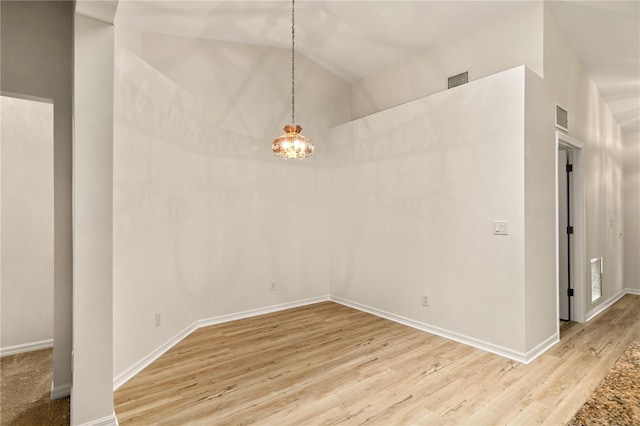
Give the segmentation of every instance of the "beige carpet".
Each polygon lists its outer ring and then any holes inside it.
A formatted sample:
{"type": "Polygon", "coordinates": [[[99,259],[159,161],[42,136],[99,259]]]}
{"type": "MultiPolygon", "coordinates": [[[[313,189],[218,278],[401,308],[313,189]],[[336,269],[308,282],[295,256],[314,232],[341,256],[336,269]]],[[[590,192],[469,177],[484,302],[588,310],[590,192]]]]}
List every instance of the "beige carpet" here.
{"type": "Polygon", "coordinates": [[[52,378],[53,353],[52,348],[20,354],[0,357],[0,426],[18,425],[33,426],[60,426],[69,424],[69,397],[54,401],[50,401],[50,393],[52,378]]]}
{"type": "Polygon", "coordinates": [[[633,342],[624,352],[613,368],[602,381],[589,399],[568,424],[570,426],[580,426],[603,425],[616,426],[629,425],[640,426],[640,342],[633,342]]]}

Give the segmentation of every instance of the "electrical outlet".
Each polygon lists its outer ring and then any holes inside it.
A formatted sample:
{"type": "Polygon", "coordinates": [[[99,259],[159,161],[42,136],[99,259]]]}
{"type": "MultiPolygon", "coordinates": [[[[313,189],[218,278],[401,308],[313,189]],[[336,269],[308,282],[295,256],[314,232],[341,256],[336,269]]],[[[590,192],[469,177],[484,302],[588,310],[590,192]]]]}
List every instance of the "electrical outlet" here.
{"type": "Polygon", "coordinates": [[[270,289],[271,291],[275,291],[277,288],[276,282],[271,282],[270,289]]]}
{"type": "Polygon", "coordinates": [[[425,294],[426,295],[422,295],[422,305],[426,307],[430,306],[429,305],[429,296],[425,294]]]}
{"type": "Polygon", "coordinates": [[[159,327],[161,324],[161,313],[155,313],[155,327],[159,327]]]}

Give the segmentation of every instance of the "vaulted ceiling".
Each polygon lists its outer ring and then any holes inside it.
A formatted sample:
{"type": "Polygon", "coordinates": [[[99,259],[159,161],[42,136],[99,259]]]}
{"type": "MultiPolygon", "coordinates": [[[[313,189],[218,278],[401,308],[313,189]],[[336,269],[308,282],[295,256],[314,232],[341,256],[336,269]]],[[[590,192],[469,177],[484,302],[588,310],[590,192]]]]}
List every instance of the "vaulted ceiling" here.
{"type": "MultiPolygon", "coordinates": [[[[299,0],[296,9],[296,47],[302,53],[348,81],[355,81],[394,63],[415,55],[431,47],[499,18],[523,6],[523,1],[319,1],[299,0]]],[[[640,132],[640,0],[622,1],[547,1],[588,72],[626,134],[640,132]]],[[[117,19],[146,31],[286,48],[290,46],[290,1],[282,1],[148,1],[120,0],[117,19]]]]}

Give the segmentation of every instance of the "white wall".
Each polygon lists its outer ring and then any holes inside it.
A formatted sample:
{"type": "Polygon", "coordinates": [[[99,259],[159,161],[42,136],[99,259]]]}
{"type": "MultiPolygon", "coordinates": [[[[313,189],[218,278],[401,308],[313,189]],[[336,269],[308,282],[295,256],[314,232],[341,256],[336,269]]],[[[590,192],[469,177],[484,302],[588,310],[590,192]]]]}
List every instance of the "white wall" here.
{"type": "MultiPolygon", "coordinates": [[[[113,286],[113,245],[113,109],[114,67],[114,29],[112,24],[82,14],[84,4],[76,3],[77,8],[74,19],[74,130],[73,153],[74,226],[73,245],[74,262],[73,273],[74,283],[73,290],[73,386],[71,392],[71,425],[97,424],[118,424],[113,413],[113,286]]],[[[101,2],[106,11],[116,12],[112,2],[101,2]]],[[[89,8],[91,12],[101,10],[89,8]]]]}
{"type": "MultiPolygon", "coordinates": [[[[352,115],[357,117],[397,105],[445,88],[447,76],[468,68],[472,79],[476,78],[473,70],[482,69],[480,76],[492,73],[509,66],[524,64],[531,68],[527,80],[527,131],[525,157],[526,191],[526,323],[526,349],[530,350],[553,334],[555,318],[555,268],[555,191],[553,182],[555,157],[554,138],[554,107],[557,102],[570,112],[570,135],[585,142],[587,241],[587,258],[604,256],[606,276],[604,302],[622,291],[622,221],[614,218],[612,225],[606,212],[622,209],[621,181],[621,136],[619,128],[553,16],[542,3],[529,5],[489,26],[432,49],[424,54],[357,82],[352,87],[352,115]],[[536,80],[535,73],[545,78],[536,80]],[[504,43],[514,43],[506,49],[504,43]],[[453,62],[457,68],[447,68],[453,62]],[[441,63],[446,69],[438,68],[441,63]]],[[[396,148],[389,142],[385,148],[390,155],[395,155],[396,148]]],[[[597,307],[585,299],[586,308],[593,312],[597,307]]]]}
{"type": "Polygon", "coordinates": [[[447,78],[465,71],[469,71],[469,81],[477,79],[524,64],[542,77],[542,50],[543,38],[542,29],[543,9],[542,2],[529,2],[514,13],[510,13],[472,32],[460,27],[460,36],[447,42],[433,47],[422,54],[401,62],[354,83],[351,88],[351,105],[353,118],[357,118],[447,89],[447,78]]]}
{"type": "Polygon", "coordinates": [[[1,254],[2,272],[0,288],[1,311],[0,347],[4,353],[11,347],[15,350],[26,350],[33,346],[52,345],[53,335],[53,104],[1,96],[1,171],[2,177],[1,204],[1,254]]]}
{"type": "Polygon", "coordinates": [[[525,155],[525,68],[519,67],[443,92],[359,119],[334,129],[334,150],[339,151],[342,160],[332,173],[333,233],[331,295],[417,321],[521,356],[525,349],[524,319],[525,155]],[[496,219],[509,221],[509,236],[493,236],[493,223],[496,219]],[[421,305],[422,294],[429,295],[430,307],[421,305]]]}
{"type": "Polygon", "coordinates": [[[1,1],[1,68],[1,78],[0,85],[3,91],[41,98],[53,99],[54,103],[54,316],[54,348],[53,395],[57,397],[68,396],[72,380],[71,365],[72,337],[72,200],[71,179],[72,145],[72,86],[73,2],[29,1],[1,1]]]}
{"type": "MultiPolygon", "coordinates": [[[[545,7],[544,24],[544,82],[553,102],[559,104],[569,112],[569,135],[584,143],[586,230],[586,267],[589,268],[589,259],[602,256],[604,264],[603,287],[603,297],[594,304],[591,303],[590,291],[585,292],[585,302],[588,312],[596,310],[598,305],[623,291],[623,239],[619,237],[623,230],[623,217],[613,217],[608,213],[623,210],[622,189],[622,135],[619,127],[599,93],[593,82],[586,73],[581,63],[552,13],[545,7]]],[[[586,271],[585,277],[589,280],[590,272],[586,271]]]]}
{"type": "Polygon", "coordinates": [[[624,210],[611,213],[619,219],[623,217],[624,229],[624,284],[626,288],[640,290],[640,133],[624,135],[624,146],[623,150],[624,166],[623,183],[624,181],[624,210]]]}
{"type": "MultiPolygon", "coordinates": [[[[283,133],[282,127],[291,121],[291,54],[289,50],[141,32],[119,28],[119,41],[192,97],[197,109],[207,117],[207,122],[220,131],[230,131],[245,137],[271,140],[283,133]]],[[[324,144],[328,143],[327,129],[350,120],[349,95],[349,84],[301,54],[296,53],[296,122],[303,126],[303,133],[314,140],[317,151],[313,158],[299,164],[331,166],[326,162],[328,151],[324,144]]],[[[269,150],[261,149],[265,146],[261,143],[252,153],[252,157],[275,161],[269,150]]]]}
{"type": "MultiPolygon", "coordinates": [[[[527,72],[525,166],[525,277],[526,331],[522,350],[530,351],[554,336],[557,325],[555,275],[555,166],[554,109],[556,101],[570,111],[570,135],[585,142],[587,241],[587,257],[603,256],[608,266],[603,302],[622,291],[622,222],[616,219],[611,225],[605,212],[622,208],[621,184],[620,129],[553,17],[542,3],[522,7],[517,13],[479,31],[468,34],[354,84],[352,88],[352,113],[354,118],[373,113],[446,88],[446,76],[465,69],[470,69],[470,79],[476,78],[473,70],[483,69],[478,75],[483,76],[517,64],[524,64],[533,69],[527,72]],[[440,69],[437,65],[449,66],[453,61],[457,68],[440,69]],[[514,44],[505,48],[504,39],[514,44]],[[467,52],[482,52],[477,56],[467,52]]],[[[405,316],[422,320],[408,305],[401,306],[405,291],[410,293],[415,301],[417,286],[411,282],[421,282],[426,273],[410,267],[394,268],[399,277],[393,291],[399,296],[394,303],[379,284],[386,276],[376,267],[367,273],[358,263],[373,255],[371,264],[378,265],[386,257],[400,265],[417,261],[426,249],[416,242],[406,247],[389,243],[389,236],[375,238],[386,245],[381,253],[372,253],[383,247],[371,241],[364,243],[360,242],[383,231],[365,229],[370,209],[363,209],[362,204],[371,204],[377,196],[380,168],[361,163],[357,179],[340,169],[334,173],[334,184],[348,182],[343,201],[348,205],[342,213],[348,225],[364,214],[365,222],[340,230],[353,236],[352,244],[342,245],[344,238],[337,240],[333,269],[332,294],[355,298],[357,302],[405,316]],[[350,203],[346,195],[354,191],[350,184],[355,179],[359,199],[350,203]],[[353,291],[353,297],[343,291],[353,291]],[[369,286],[369,279],[377,284],[369,286]],[[369,199],[363,193],[366,187],[369,199]]],[[[395,117],[396,111],[405,111],[406,105],[400,106],[358,121],[351,138],[361,142],[363,138],[378,138],[380,143],[357,143],[356,147],[347,151],[347,161],[369,162],[385,156],[403,158],[406,147],[422,144],[425,134],[402,131],[394,126],[402,122],[400,118],[389,119],[388,128],[378,129],[380,117],[395,117]]],[[[453,166],[441,161],[433,165],[441,175],[452,174],[453,166]]],[[[464,333],[464,325],[450,322],[442,327],[464,333]]],[[[410,173],[411,167],[403,165],[388,177],[410,173]]],[[[337,161],[345,155],[340,146],[333,146],[337,161]]],[[[375,223],[390,227],[390,219],[378,218],[375,223]]],[[[397,226],[413,228],[405,221],[396,220],[397,226]]],[[[387,203],[403,204],[387,194],[387,203]]],[[[504,162],[516,159],[503,155],[504,162]]],[[[459,126],[447,133],[455,135],[459,126]]],[[[410,202],[406,208],[417,210],[410,202]]],[[[496,343],[489,336],[483,340],[496,343]]],[[[514,349],[515,341],[506,345],[514,349]]],[[[597,309],[588,303],[588,310],[597,309]]],[[[477,337],[474,329],[468,334],[477,337]]],[[[430,114],[441,119],[441,114],[430,114]]],[[[430,317],[426,322],[434,324],[430,317]]],[[[438,244],[447,244],[437,239],[438,244]]]]}
{"type": "MultiPolygon", "coordinates": [[[[521,342],[512,341],[505,346],[525,352],[532,351],[541,343],[547,342],[556,334],[555,245],[555,202],[554,165],[555,159],[553,115],[553,98],[548,94],[549,90],[541,78],[546,70],[543,63],[544,23],[545,11],[542,3],[534,2],[482,28],[469,33],[462,31],[460,37],[428,50],[423,54],[356,82],[352,87],[352,116],[360,117],[447,89],[447,77],[468,69],[471,81],[523,64],[527,67],[526,80],[526,133],[523,158],[501,155],[503,162],[524,160],[524,186],[525,230],[526,237],[522,248],[525,275],[514,285],[516,292],[523,291],[524,323],[521,342]],[[549,234],[539,231],[548,228],[549,234]]],[[[440,162],[436,165],[441,175],[459,172],[459,167],[440,162]]],[[[383,150],[390,156],[403,155],[396,152],[399,142],[391,142],[392,132],[383,150]]],[[[411,309],[406,307],[392,311],[410,318],[417,318],[411,309]]],[[[443,327],[464,334],[462,325],[448,321],[443,327]]],[[[415,251],[397,248],[394,256],[401,258],[415,251]]],[[[467,332],[471,336],[495,343],[489,336],[479,337],[475,329],[467,332]]],[[[499,308],[495,305],[487,304],[486,313],[499,308]]],[[[481,278],[475,280],[486,285],[487,279],[481,278]]],[[[373,307],[382,307],[369,298],[373,307]]],[[[474,289],[464,289],[472,292],[471,300],[475,297],[474,289]]],[[[474,244],[481,246],[481,240],[475,240],[474,244]]],[[[479,164],[478,168],[492,166],[479,164]]],[[[421,279],[416,275],[410,279],[421,279]]],[[[397,138],[406,139],[400,134],[397,138]]]]}
{"type": "Polygon", "coordinates": [[[327,295],[329,278],[330,225],[328,219],[330,170],[324,167],[327,163],[329,126],[349,120],[348,84],[300,55],[297,59],[296,109],[298,121],[316,144],[317,156],[299,163],[274,158],[269,150],[273,139],[290,120],[290,52],[284,50],[142,33],[118,28],[117,37],[122,46],[117,47],[116,64],[114,162],[114,361],[116,377],[197,320],[327,295]],[[162,313],[162,326],[154,327],[154,313],[162,313]],[[277,291],[269,291],[272,280],[277,283],[277,291]]]}
{"type": "Polygon", "coordinates": [[[540,2],[533,3],[479,31],[468,34],[350,86],[300,55],[297,100],[299,121],[318,145],[318,156],[299,165],[272,158],[267,147],[280,130],[273,123],[288,123],[289,53],[284,50],[150,34],[119,28],[116,70],[114,179],[114,356],[116,377],[196,320],[326,294],[328,280],[333,295],[469,337],[520,356],[556,336],[555,271],[554,104],[558,102],[570,110],[571,134],[586,143],[588,256],[603,255],[610,268],[604,300],[621,288],[621,240],[617,236],[619,221],[610,230],[600,223],[606,208],[621,207],[620,131],[554,20],[540,2]],[[446,77],[469,68],[472,83],[446,92],[446,77]],[[490,235],[493,220],[509,220],[509,237],[490,235]],[[278,227],[282,215],[293,212],[298,224],[289,230],[278,227]],[[351,115],[362,118],[328,132],[328,127],[347,121],[351,115]],[[425,292],[431,297],[431,306],[425,309],[419,302],[425,292]],[[155,312],[162,312],[162,326],[153,327],[155,312]],[[267,291],[271,280],[278,282],[278,292],[267,291]],[[305,218],[311,218],[313,226],[305,230],[305,218]]]}
{"type": "Polygon", "coordinates": [[[556,190],[555,175],[556,171],[555,122],[555,106],[546,89],[544,80],[531,71],[526,69],[525,104],[525,149],[524,153],[525,171],[525,304],[526,350],[531,351],[557,333],[558,321],[556,279],[556,190]]]}

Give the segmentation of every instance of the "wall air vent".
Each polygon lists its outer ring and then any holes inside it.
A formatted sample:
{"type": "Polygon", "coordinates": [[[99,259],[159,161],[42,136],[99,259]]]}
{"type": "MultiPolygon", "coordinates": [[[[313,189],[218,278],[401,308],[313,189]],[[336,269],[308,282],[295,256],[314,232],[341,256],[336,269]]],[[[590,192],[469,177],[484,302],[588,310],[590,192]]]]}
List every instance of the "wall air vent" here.
{"type": "Polygon", "coordinates": [[[558,105],[556,105],[556,127],[560,128],[560,129],[568,132],[568,114],[567,110],[564,109],[558,105]]]}
{"type": "Polygon", "coordinates": [[[448,89],[468,83],[468,71],[452,76],[448,78],[448,89]]]}

